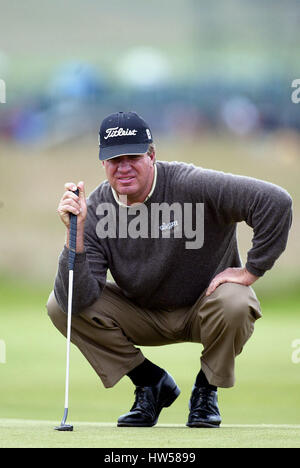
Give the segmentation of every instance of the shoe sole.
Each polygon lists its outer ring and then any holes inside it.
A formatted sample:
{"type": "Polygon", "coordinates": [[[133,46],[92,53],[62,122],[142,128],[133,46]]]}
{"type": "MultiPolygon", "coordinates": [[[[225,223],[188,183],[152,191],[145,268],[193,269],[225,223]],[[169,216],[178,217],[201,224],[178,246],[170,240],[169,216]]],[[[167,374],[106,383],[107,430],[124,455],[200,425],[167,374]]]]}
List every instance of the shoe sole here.
{"type": "Polygon", "coordinates": [[[153,423],[149,424],[144,423],[140,424],[136,423],[132,424],[128,423],[118,423],[117,426],[120,427],[152,427],[157,424],[158,418],[163,408],[171,406],[173,402],[177,399],[181,392],[181,391],[177,385],[172,391],[172,394],[166,399],[165,399],[158,412],[158,414],[157,418],[153,423]]]}
{"type": "Polygon", "coordinates": [[[186,423],[186,426],[192,428],[219,428],[219,427],[221,423],[210,423],[200,422],[196,422],[194,423],[186,423]]]}

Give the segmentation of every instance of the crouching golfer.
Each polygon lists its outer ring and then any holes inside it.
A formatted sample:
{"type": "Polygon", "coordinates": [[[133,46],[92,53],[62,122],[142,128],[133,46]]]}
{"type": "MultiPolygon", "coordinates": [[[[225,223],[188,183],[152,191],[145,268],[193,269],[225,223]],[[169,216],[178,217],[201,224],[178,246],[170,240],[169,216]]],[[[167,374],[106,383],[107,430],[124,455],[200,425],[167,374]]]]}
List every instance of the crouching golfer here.
{"type": "Polygon", "coordinates": [[[118,113],[104,118],[100,130],[100,157],[108,178],[96,188],[86,201],[83,182],[78,183],[79,197],[73,193],[77,186],[73,183],[67,183],[58,208],[59,215],[66,227],[66,243],[60,256],[54,291],[50,296],[47,307],[51,320],[61,333],[66,335],[68,278],[69,212],[77,215],[77,249],[74,272],[72,342],[79,348],[101,379],[105,387],[112,387],[126,374],[135,386],[135,400],[131,410],[118,418],[118,426],[152,426],[156,424],[161,410],[174,402],[180,391],[172,376],[144,356],[138,346],[158,346],[186,342],[201,343],[203,347],[199,370],[192,389],[187,426],[192,427],[219,427],[221,420],[217,398],[217,387],[233,387],[235,359],[253,332],[255,321],[261,317],[260,306],[251,285],[269,269],[285,249],[292,218],[292,201],[287,192],[276,185],[251,178],[201,168],[185,163],[156,161],[151,129],[136,113],[118,113]],[[236,234],[237,223],[244,221],[253,228],[253,242],[244,268],[239,257],[236,234]],[[105,280],[109,270],[115,282],[105,280]]]}

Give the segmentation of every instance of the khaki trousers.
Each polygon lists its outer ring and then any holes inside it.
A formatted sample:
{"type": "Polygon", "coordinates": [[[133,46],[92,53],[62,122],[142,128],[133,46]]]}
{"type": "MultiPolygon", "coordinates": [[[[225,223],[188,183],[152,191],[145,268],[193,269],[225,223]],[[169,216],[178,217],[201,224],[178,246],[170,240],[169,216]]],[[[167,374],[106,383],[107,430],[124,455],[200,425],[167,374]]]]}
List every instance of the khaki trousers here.
{"type": "MultiPolygon", "coordinates": [[[[207,298],[204,292],[192,307],[185,307],[171,311],[140,308],[124,296],[120,289],[113,283],[108,282],[100,298],[79,315],[72,317],[71,341],[76,345],[92,366],[106,387],[112,387],[127,373],[143,362],[145,358],[138,346],[158,346],[186,342],[202,343],[203,347],[201,358],[201,366],[210,384],[220,387],[233,387],[235,379],[234,372],[235,357],[241,353],[244,345],[253,333],[255,320],[261,317],[260,305],[252,288],[234,283],[226,283],[221,285],[207,298]]],[[[60,308],[52,291],[47,304],[48,313],[53,323],[62,334],[66,336],[67,316],[60,308]]]]}

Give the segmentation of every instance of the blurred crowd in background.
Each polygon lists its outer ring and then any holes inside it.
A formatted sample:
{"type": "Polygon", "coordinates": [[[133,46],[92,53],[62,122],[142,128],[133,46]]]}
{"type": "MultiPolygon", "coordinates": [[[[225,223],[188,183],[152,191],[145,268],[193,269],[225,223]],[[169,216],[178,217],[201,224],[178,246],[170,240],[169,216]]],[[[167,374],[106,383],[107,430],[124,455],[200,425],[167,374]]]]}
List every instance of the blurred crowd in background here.
{"type": "MultiPolygon", "coordinates": [[[[93,132],[105,115],[120,110],[133,110],[139,112],[151,125],[155,132],[186,134],[219,129],[226,130],[238,135],[245,135],[260,131],[271,131],[281,128],[300,130],[300,112],[296,105],[291,103],[291,83],[283,78],[266,77],[254,83],[250,80],[239,82],[224,79],[220,76],[202,80],[200,74],[194,82],[176,83],[166,73],[167,65],[157,51],[146,51],[144,57],[148,54],[147,67],[151,73],[140,73],[128,78],[128,85],[117,88],[111,85],[104,73],[87,63],[79,62],[66,63],[53,73],[42,92],[24,95],[22,99],[8,101],[7,105],[1,107],[0,118],[0,136],[5,139],[25,143],[45,142],[55,144],[93,132]]],[[[136,54],[136,63],[132,62],[132,68],[139,68],[139,50],[132,52],[132,58],[136,54]]]]}
{"type": "MultiPolygon", "coordinates": [[[[111,22],[108,28],[115,29],[123,14],[124,32],[136,38],[132,41],[106,42],[110,35],[99,25],[98,38],[100,43],[90,41],[91,59],[84,59],[84,53],[72,53],[62,58],[57,52],[57,60],[53,61],[46,78],[36,87],[24,84],[22,75],[13,78],[14,68],[10,65],[21,56],[16,45],[9,47],[7,37],[3,36],[0,43],[0,78],[6,79],[7,103],[0,106],[0,139],[30,144],[34,143],[53,145],[82,136],[97,129],[102,118],[109,113],[122,110],[135,110],[148,121],[154,132],[180,135],[221,129],[243,136],[258,132],[271,132],[280,128],[300,131],[300,109],[291,100],[291,84],[297,71],[300,7],[297,1],[254,1],[231,0],[227,2],[213,2],[209,5],[201,0],[165,2],[156,13],[161,19],[153,23],[153,36],[145,20],[145,34],[142,38],[138,27],[139,17],[149,15],[149,6],[132,1],[126,9],[123,3],[115,0],[109,6],[100,1],[98,5],[99,20],[111,22]],[[101,59],[104,50],[110,48],[115,57],[113,74],[101,59]],[[171,48],[172,37],[177,35],[171,29],[177,16],[178,25],[187,25],[178,29],[178,43],[171,48]],[[153,38],[158,32],[166,40],[159,46],[153,38]],[[182,48],[178,52],[177,68],[182,68],[178,74],[174,63],[181,37],[182,48]],[[117,25],[111,20],[118,15],[117,25]],[[130,30],[126,29],[126,22],[130,21],[130,30]],[[195,62],[187,66],[185,60],[195,62]],[[115,54],[119,45],[120,54],[115,54]]],[[[37,41],[44,41],[38,32],[35,38],[29,21],[27,25],[34,37],[32,48],[21,59],[30,67],[37,41]]],[[[76,10],[79,17],[81,10],[90,8],[91,15],[97,6],[76,0],[69,21],[76,10]]],[[[22,22],[23,34],[20,30],[19,47],[22,48],[22,37],[28,36],[26,20],[22,22]]],[[[17,21],[19,5],[10,2],[10,14],[15,10],[17,21]]],[[[1,0],[3,13],[9,2],[1,0]]],[[[38,68],[35,63],[35,82],[37,82],[38,68]]],[[[38,8],[35,26],[39,23],[38,8]]],[[[156,0],[151,7],[160,6],[156,0]]],[[[69,24],[65,24],[67,38],[69,24]]],[[[46,14],[41,21],[47,22],[46,14]]],[[[5,14],[1,20],[5,24],[5,14]]]]}
{"type": "Polygon", "coordinates": [[[225,129],[239,135],[246,135],[258,131],[271,131],[280,128],[300,129],[300,113],[298,108],[293,109],[290,100],[288,83],[283,80],[270,78],[254,84],[250,82],[241,84],[220,79],[202,80],[200,75],[197,83],[174,84],[166,78],[161,81],[158,73],[151,83],[138,83],[134,86],[115,89],[105,78],[105,74],[100,75],[89,63],[67,63],[55,72],[45,87],[44,93],[27,95],[21,101],[11,102],[1,108],[0,119],[0,138],[22,142],[51,141],[55,144],[71,138],[76,138],[87,132],[93,131],[106,114],[120,110],[134,110],[139,112],[147,121],[151,122],[153,130],[165,133],[190,133],[208,130],[225,129]]]}

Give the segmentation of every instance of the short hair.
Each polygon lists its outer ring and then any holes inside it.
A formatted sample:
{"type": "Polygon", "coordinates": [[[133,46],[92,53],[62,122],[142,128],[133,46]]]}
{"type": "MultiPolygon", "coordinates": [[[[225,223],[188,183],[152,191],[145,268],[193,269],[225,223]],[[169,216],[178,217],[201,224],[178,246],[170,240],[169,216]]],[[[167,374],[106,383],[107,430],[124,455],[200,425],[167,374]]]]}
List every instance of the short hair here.
{"type": "MultiPolygon", "coordinates": [[[[156,152],[156,148],[154,143],[150,143],[148,147],[147,154],[150,156],[154,153],[156,152]]],[[[154,160],[154,164],[156,161],[156,157],[154,160]]]]}

